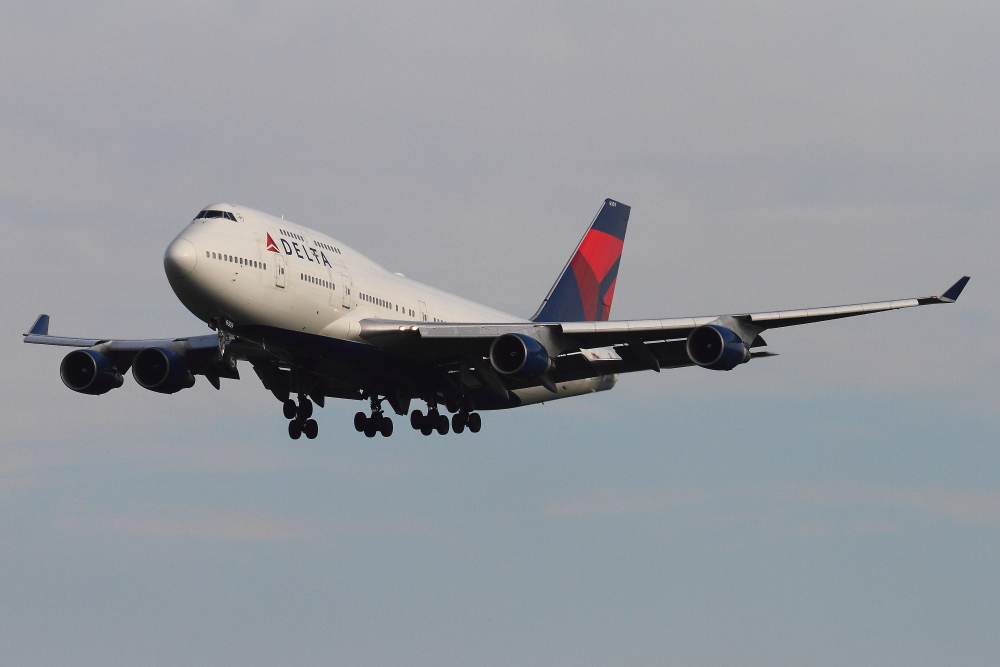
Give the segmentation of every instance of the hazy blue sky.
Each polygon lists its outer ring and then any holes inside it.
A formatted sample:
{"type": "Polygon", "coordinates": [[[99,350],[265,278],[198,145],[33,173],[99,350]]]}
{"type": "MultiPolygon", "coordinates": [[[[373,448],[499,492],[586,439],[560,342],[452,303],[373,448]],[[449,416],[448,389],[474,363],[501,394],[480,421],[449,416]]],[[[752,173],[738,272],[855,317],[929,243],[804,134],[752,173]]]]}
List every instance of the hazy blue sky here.
{"type": "Polygon", "coordinates": [[[996,343],[1000,192],[1000,5],[994,2],[534,2],[507,3],[7,3],[0,14],[0,223],[5,243],[0,300],[0,661],[5,665],[887,665],[1000,664],[1000,352],[996,343]],[[51,314],[54,334],[135,337],[208,333],[173,297],[160,263],[165,246],[202,206],[219,200],[248,205],[327,232],[398,272],[523,316],[533,312],[605,196],[633,206],[612,317],[681,316],[836,304],[938,294],[965,273],[974,277],[960,303],[772,332],[766,339],[780,355],[721,374],[694,368],[624,377],[612,393],[486,415],[482,434],[424,438],[398,423],[393,438],[368,440],[351,428],[355,404],[336,403],[319,412],[320,439],[290,442],[279,405],[245,367],[244,380],[162,396],[127,385],[100,398],[72,394],[57,378],[63,351],[19,342],[39,311],[51,314]]]}

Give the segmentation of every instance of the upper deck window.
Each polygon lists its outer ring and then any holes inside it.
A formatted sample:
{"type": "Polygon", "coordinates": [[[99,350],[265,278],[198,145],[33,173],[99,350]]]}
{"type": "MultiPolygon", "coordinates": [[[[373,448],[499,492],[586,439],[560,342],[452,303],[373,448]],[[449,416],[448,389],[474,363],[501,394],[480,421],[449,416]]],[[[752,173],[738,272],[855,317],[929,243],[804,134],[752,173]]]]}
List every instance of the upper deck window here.
{"type": "Polygon", "coordinates": [[[213,210],[203,210],[197,215],[195,219],[210,218],[223,218],[236,221],[236,219],[233,213],[229,212],[213,210]]]}

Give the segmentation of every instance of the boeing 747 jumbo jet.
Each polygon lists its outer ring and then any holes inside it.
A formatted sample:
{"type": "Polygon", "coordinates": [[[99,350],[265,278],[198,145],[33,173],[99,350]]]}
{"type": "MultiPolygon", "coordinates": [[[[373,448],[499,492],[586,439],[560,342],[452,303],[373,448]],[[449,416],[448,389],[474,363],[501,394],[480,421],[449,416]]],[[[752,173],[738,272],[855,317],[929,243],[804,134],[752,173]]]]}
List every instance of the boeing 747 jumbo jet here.
{"type": "Polygon", "coordinates": [[[382,411],[384,402],[424,435],[481,430],[480,410],[505,409],[612,389],[621,373],[696,365],[712,370],[729,371],[753,359],[771,355],[761,334],[768,329],[924,305],[955,302],[970,278],[963,277],[940,296],[801,310],[685,318],[611,321],[609,317],[631,207],[608,198],[533,317],[524,320],[391,273],[339,241],[317,231],[245,207],[221,204],[204,208],[167,247],[163,264],[171,286],[182,304],[217,333],[203,336],[142,340],[68,338],[49,335],[49,315],[39,315],[24,342],[75,347],[60,363],[63,384],[77,392],[98,396],[121,386],[129,368],[140,387],[167,395],[193,386],[199,374],[219,390],[220,378],[239,379],[238,361],[248,361],[262,383],[282,404],[291,439],[319,434],[312,408],[330,398],[370,401],[370,414],[357,412],[354,427],[368,437],[392,435],[394,421],[382,411]],[[409,408],[414,400],[426,402],[426,412],[409,408]]]}

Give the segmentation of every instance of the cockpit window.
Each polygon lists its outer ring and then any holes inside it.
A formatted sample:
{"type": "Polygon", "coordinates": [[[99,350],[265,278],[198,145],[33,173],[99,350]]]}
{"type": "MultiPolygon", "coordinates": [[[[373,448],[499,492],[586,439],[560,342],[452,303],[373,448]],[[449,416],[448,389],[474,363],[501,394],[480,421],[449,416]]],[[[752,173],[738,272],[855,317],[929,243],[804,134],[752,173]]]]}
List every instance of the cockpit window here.
{"type": "Polygon", "coordinates": [[[223,218],[236,221],[235,217],[232,212],[228,212],[213,210],[203,210],[197,215],[195,219],[210,218],[223,218]]]}

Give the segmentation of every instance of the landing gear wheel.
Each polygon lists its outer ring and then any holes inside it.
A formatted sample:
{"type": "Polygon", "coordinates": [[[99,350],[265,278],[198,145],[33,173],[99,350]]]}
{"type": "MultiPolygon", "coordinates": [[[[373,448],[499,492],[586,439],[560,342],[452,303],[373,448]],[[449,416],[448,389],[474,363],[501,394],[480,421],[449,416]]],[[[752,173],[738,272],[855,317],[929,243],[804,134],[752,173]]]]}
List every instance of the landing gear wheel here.
{"type": "Polygon", "coordinates": [[[291,439],[296,440],[300,438],[302,434],[303,430],[302,422],[297,420],[293,420],[289,422],[288,428],[288,432],[291,439]]]}
{"type": "Polygon", "coordinates": [[[296,417],[297,410],[297,406],[295,402],[289,399],[283,402],[283,413],[285,418],[290,420],[296,417]]]}
{"type": "Polygon", "coordinates": [[[450,424],[447,415],[438,415],[436,427],[437,432],[441,435],[446,435],[449,431],[450,424]]]}
{"type": "Polygon", "coordinates": [[[380,432],[383,437],[390,437],[393,432],[393,422],[391,418],[387,416],[383,416],[381,419],[380,432]]]}
{"type": "Polygon", "coordinates": [[[312,401],[305,397],[300,397],[297,414],[298,419],[304,422],[312,416],[313,410],[313,406],[312,401]]]}
{"type": "Polygon", "coordinates": [[[420,432],[425,436],[429,436],[434,431],[434,427],[431,420],[429,416],[423,419],[420,429],[420,432]]]}
{"type": "Polygon", "coordinates": [[[308,439],[315,439],[318,434],[318,423],[313,419],[308,419],[303,425],[301,431],[305,434],[308,439]]]}
{"type": "Polygon", "coordinates": [[[460,402],[458,398],[451,397],[446,400],[446,408],[449,413],[455,413],[459,411],[460,407],[460,402]]]}
{"type": "Polygon", "coordinates": [[[473,433],[479,433],[482,424],[480,415],[477,413],[472,413],[468,416],[467,423],[469,430],[473,433]]]}
{"type": "Polygon", "coordinates": [[[424,417],[421,410],[417,409],[410,413],[410,421],[411,427],[415,430],[421,430],[424,421],[424,417]]]}
{"type": "Polygon", "coordinates": [[[369,419],[364,431],[365,437],[372,438],[379,432],[377,427],[374,424],[374,420],[369,419]]]}
{"type": "Polygon", "coordinates": [[[366,414],[362,412],[357,412],[354,417],[354,425],[355,429],[359,432],[363,432],[367,425],[368,418],[366,414]]]}
{"type": "Polygon", "coordinates": [[[465,428],[465,421],[463,417],[462,413],[457,413],[453,415],[451,421],[452,429],[455,433],[459,434],[463,432],[465,428]]]}

